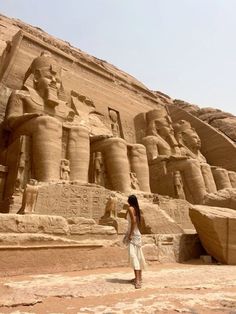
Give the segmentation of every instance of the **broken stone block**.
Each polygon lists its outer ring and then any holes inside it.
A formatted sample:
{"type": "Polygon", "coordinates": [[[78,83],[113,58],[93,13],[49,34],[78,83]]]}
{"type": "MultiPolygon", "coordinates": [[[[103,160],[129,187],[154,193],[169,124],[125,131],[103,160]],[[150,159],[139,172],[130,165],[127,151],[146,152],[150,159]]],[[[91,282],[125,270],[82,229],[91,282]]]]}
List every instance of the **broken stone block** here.
{"type": "Polygon", "coordinates": [[[190,217],[196,229],[199,236],[201,242],[207,253],[215,258],[219,262],[226,264],[236,265],[236,211],[227,208],[223,208],[204,206],[192,206],[190,209],[190,217]]]}

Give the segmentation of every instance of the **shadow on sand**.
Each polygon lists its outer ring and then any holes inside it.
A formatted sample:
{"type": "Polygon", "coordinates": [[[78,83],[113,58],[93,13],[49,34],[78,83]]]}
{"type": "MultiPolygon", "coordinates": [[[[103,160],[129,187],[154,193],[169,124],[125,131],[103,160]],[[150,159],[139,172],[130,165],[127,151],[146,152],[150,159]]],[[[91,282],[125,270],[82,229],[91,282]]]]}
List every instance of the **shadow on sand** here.
{"type": "Polygon", "coordinates": [[[131,279],[122,279],[116,278],[112,278],[110,279],[106,279],[106,281],[112,283],[127,284],[132,284],[132,283],[131,279]]]}

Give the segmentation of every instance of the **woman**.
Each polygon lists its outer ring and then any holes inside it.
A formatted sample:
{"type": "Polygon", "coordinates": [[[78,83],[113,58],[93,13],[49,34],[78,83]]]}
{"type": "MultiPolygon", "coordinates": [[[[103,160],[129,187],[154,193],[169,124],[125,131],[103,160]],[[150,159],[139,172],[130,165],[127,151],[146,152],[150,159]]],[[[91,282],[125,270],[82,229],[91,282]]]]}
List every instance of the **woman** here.
{"type": "Polygon", "coordinates": [[[128,203],[129,205],[127,213],[128,229],[126,234],[126,238],[128,243],[128,247],[129,259],[132,266],[134,270],[135,278],[131,281],[133,281],[136,289],[141,288],[142,278],[142,271],[145,267],[145,261],[142,250],[141,245],[141,234],[139,230],[140,223],[141,221],[141,217],[140,210],[137,198],[135,195],[130,195],[128,198],[128,203]]]}

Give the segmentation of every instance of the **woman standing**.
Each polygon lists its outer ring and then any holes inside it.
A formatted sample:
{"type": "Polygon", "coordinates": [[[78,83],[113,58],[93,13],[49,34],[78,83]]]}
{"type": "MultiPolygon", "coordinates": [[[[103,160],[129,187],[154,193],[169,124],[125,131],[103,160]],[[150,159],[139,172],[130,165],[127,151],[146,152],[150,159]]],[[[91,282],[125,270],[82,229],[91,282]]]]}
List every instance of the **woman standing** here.
{"type": "Polygon", "coordinates": [[[130,195],[128,198],[128,203],[129,205],[127,213],[128,227],[127,231],[126,236],[128,243],[128,247],[129,259],[132,266],[134,270],[135,277],[133,281],[136,289],[141,288],[142,280],[142,271],[145,267],[145,259],[142,251],[141,244],[141,234],[139,230],[141,219],[141,215],[139,206],[137,198],[135,195],[130,195]]]}

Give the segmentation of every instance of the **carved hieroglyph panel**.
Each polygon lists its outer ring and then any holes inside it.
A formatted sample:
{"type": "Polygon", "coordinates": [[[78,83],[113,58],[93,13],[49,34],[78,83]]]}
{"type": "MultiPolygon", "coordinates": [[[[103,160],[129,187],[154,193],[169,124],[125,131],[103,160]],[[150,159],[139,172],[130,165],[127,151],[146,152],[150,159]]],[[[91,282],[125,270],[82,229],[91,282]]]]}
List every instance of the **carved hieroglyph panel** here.
{"type": "Polygon", "coordinates": [[[104,189],[90,186],[82,186],[70,184],[54,184],[56,185],[45,186],[39,187],[39,193],[35,210],[36,214],[60,215],[65,217],[69,217],[80,216],[87,218],[92,218],[96,220],[100,218],[104,213],[106,203],[108,198],[110,194],[109,191],[104,189]]]}

